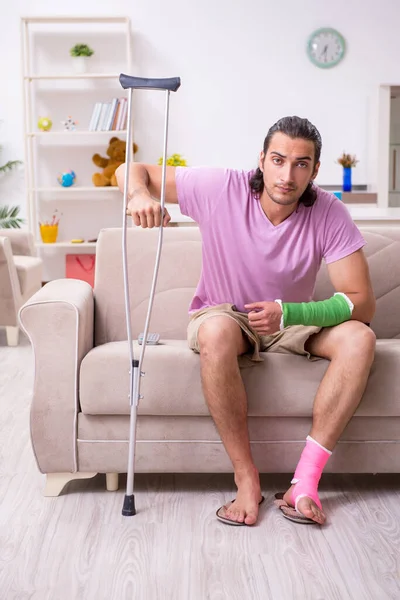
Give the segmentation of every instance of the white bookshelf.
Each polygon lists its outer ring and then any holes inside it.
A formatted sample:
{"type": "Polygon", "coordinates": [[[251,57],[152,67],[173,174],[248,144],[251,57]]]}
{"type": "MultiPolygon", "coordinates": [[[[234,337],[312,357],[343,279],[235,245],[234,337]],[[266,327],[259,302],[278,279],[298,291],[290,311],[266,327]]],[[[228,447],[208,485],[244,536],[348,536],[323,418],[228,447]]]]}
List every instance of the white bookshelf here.
{"type": "Polygon", "coordinates": [[[42,193],[58,193],[67,195],[68,193],[79,194],[83,193],[106,194],[115,193],[120,194],[118,188],[111,186],[102,187],[76,186],[74,185],[69,187],[63,188],[62,186],[58,187],[52,187],[30,188],[31,192],[42,193]]]}
{"type": "Polygon", "coordinates": [[[121,194],[116,187],[95,187],[91,180],[92,173],[101,171],[92,161],[92,155],[96,153],[105,156],[109,140],[115,136],[126,140],[127,130],[89,131],[89,124],[95,102],[108,102],[115,98],[128,97],[118,82],[120,73],[132,74],[131,26],[129,17],[22,17],[21,22],[22,64],[22,81],[24,104],[24,122],[27,216],[29,230],[34,234],[36,245],[46,264],[46,255],[51,248],[61,252],[59,266],[64,264],[63,249],[95,251],[96,244],[92,242],[72,243],[71,238],[95,239],[102,227],[114,226],[119,223],[122,206],[120,200],[121,194]],[[89,60],[90,70],[84,73],[75,73],[69,51],[75,43],[88,43],[96,52],[89,60]],[[43,244],[38,223],[48,220],[55,208],[62,214],[57,243],[43,244]],[[76,183],[68,188],[57,184],[57,174],[71,169],[77,173],[76,183]],[[49,117],[54,122],[49,132],[39,131],[37,124],[39,117],[49,117]],[[61,122],[70,116],[79,123],[74,131],[65,131],[61,122]]]}
{"type": "Polygon", "coordinates": [[[95,16],[89,15],[85,16],[34,16],[24,17],[23,20],[31,24],[65,24],[66,22],[74,24],[82,24],[104,23],[108,24],[113,23],[119,23],[127,21],[128,17],[110,16],[95,16]]]}
{"type": "Polygon", "coordinates": [[[84,130],[82,131],[76,130],[68,132],[64,131],[52,131],[44,132],[38,131],[28,132],[26,135],[29,137],[36,137],[45,139],[49,139],[53,138],[57,136],[65,136],[70,139],[76,136],[109,136],[114,133],[120,136],[126,136],[127,132],[126,130],[97,131],[92,131],[84,130]]]}
{"type": "Polygon", "coordinates": [[[70,249],[75,248],[78,253],[81,248],[85,249],[89,248],[96,249],[96,242],[84,242],[80,243],[68,242],[58,242],[51,244],[46,244],[42,242],[37,242],[36,246],[39,248],[44,248],[48,249],[51,248],[66,248],[70,249]]]}

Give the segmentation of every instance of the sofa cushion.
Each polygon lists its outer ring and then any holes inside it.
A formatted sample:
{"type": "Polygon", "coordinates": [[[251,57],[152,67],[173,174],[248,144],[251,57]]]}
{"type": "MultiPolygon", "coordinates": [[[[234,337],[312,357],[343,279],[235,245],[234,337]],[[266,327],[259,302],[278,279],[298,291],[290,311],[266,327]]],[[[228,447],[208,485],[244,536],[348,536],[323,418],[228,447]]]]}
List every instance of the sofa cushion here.
{"type": "MultiPolygon", "coordinates": [[[[210,416],[149,416],[141,415],[137,421],[137,440],[141,440],[158,442],[167,440],[172,442],[188,440],[197,442],[220,441],[220,436],[210,416]]],[[[251,441],[261,441],[278,442],[283,440],[298,441],[304,441],[310,431],[311,421],[310,417],[289,417],[248,417],[248,426],[251,441]]],[[[78,419],[78,440],[83,441],[129,441],[129,415],[87,415],[79,412],[78,419]]],[[[351,419],[341,437],[341,442],[384,441],[400,441],[400,417],[358,417],[351,419]]]]}
{"type": "Polygon", "coordinates": [[[42,281],[42,259],[38,257],[18,255],[14,255],[13,257],[16,268],[22,296],[24,296],[29,289],[35,291],[39,289],[42,281]]]}
{"type": "MultiPolygon", "coordinates": [[[[264,362],[241,370],[248,397],[249,407],[248,416],[291,417],[311,417],[313,401],[321,380],[329,365],[328,360],[309,361],[304,357],[284,354],[262,353],[264,362]]],[[[186,340],[163,340],[159,346],[147,346],[145,354],[143,368],[145,375],[141,380],[141,393],[145,397],[139,402],[139,415],[204,416],[209,414],[201,389],[199,356],[188,349],[186,340]]],[[[129,358],[127,342],[111,342],[92,349],[82,361],[80,372],[80,401],[82,413],[90,415],[126,415],[130,413],[129,396],[129,358]]],[[[364,397],[356,414],[366,417],[400,416],[400,340],[378,340],[375,359],[364,397]]],[[[134,341],[135,357],[139,358],[140,346],[134,341]]]]}

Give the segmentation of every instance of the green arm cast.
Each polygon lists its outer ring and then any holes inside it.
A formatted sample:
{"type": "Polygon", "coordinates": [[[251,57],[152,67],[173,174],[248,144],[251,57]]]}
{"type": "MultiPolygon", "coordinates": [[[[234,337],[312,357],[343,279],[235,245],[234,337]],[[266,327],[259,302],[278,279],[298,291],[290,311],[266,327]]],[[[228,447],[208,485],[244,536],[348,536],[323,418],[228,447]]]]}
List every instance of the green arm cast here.
{"type": "Polygon", "coordinates": [[[350,319],[352,314],[353,305],[349,299],[343,293],[337,293],[330,298],[323,301],[303,303],[282,303],[283,319],[283,326],[297,325],[327,327],[337,325],[350,319]]]}

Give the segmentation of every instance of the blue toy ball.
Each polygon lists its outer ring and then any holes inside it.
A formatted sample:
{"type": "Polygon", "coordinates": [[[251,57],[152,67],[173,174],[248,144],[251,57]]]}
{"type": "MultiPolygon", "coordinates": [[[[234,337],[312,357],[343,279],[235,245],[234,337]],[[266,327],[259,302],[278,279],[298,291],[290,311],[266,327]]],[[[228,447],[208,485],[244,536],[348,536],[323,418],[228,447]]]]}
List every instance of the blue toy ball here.
{"type": "Polygon", "coordinates": [[[76,176],[75,172],[71,170],[72,171],[65,172],[59,175],[58,175],[57,179],[60,184],[64,187],[69,187],[73,185],[75,181],[76,176]]]}

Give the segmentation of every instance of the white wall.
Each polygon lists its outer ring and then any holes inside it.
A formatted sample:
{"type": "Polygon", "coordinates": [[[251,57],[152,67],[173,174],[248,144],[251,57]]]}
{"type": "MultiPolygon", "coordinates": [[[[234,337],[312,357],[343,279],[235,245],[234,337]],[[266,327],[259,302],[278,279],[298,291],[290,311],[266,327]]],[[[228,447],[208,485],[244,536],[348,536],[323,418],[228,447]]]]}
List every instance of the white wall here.
{"type": "MultiPolygon", "coordinates": [[[[357,154],[360,161],[353,175],[354,183],[376,186],[378,87],[380,83],[400,83],[399,3],[394,1],[337,0],[328,7],[319,0],[288,0],[278,3],[266,0],[177,0],[171,3],[164,0],[109,1],[99,0],[70,0],[67,5],[47,0],[20,0],[9,4],[9,14],[2,17],[1,54],[0,118],[5,120],[0,132],[0,142],[5,146],[0,161],[23,157],[22,110],[20,71],[20,16],[32,15],[74,14],[83,15],[129,15],[132,21],[135,73],[141,76],[181,76],[183,86],[171,99],[171,126],[169,151],[182,153],[191,165],[203,164],[241,168],[253,168],[268,127],[283,115],[296,114],[309,118],[320,130],[323,140],[322,164],[318,181],[322,184],[341,184],[341,170],[334,160],[344,150],[357,154]],[[308,34],[322,26],[333,26],[343,34],[347,43],[347,55],[341,65],[331,70],[318,69],[308,61],[305,50],[308,34]]],[[[163,111],[160,99],[141,96],[138,100],[136,114],[136,140],[140,147],[139,160],[154,162],[161,153],[163,111]]],[[[23,171],[0,182],[0,200],[24,203],[23,171]]]]}

